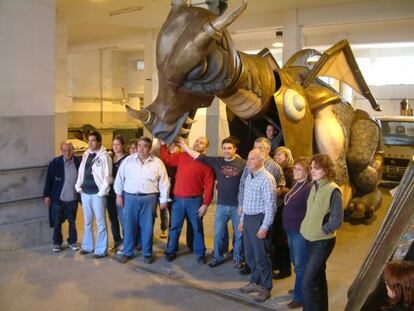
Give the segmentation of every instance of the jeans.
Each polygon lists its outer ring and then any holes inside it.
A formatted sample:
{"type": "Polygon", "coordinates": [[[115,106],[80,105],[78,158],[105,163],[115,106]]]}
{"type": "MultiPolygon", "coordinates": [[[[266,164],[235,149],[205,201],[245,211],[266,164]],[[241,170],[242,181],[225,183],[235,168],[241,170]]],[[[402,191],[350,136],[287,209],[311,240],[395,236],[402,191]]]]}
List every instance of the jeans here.
{"type": "Polygon", "coordinates": [[[63,243],[63,239],[61,229],[63,223],[67,218],[69,225],[69,235],[67,240],[68,244],[75,244],[77,241],[76,218],[78,205],[78,201],[71,201],[67,202],[61,201],[58,203],[52,203],[51,208],[51,212],[53,227],[53,241],[54,245],[60,245],[63,243]]]}
{"type": "Polygon", "coordinates": [[[171,212],[171,225],[166,254],[175,254],[178,248],[179,239],[186,214],[193,230],[193,250],[196,256],[205,256],[205,246],[203,232],[202,219],[198,215],[198,210],[202,204],[202,196],[186,198],[175,197],[173,206],[171,212]]]}
{"type": "Polygon", "coordinates": [[[134,250],[137,230],[139,224],[140,230],[140,241],[142,244],[142,254],[146,257],[152,257],[153,253],[152,246],[153,248],[153,231],[155,211],[157,203],[158,195],[154,194],[139,196],[132,194],[124,193],[124,234],[123,255],[132,257],[134,254],[134,250]]]}
{"type": "Polygon", "coordinates": [[[227,247],[228,250],[228,234],[227,237],[227,245],[224,245],[225,240],[225,233],[229,231],[227,231],[227,223],[231,218],[233,230],[235,237],[234,250],[233,255],[233,259],[238,260],[242,260],[242,251],[241,232],[237,229],[240,221],[240,217],[237,212],[237,206],[222,205],[218,204],[216,210],[215,214],[214,233],[214,258],[219,261],[224,261],[224,251],[227,247]]]}
{"type": "Polygon", "coordinates": [[[306,241],[308,252],[308,259],[302,281],[303,303],[303,309],[306,311],[328,311],[328,289],[326,277],[326,262],[334,247],[336,238],[331,238],[333,239],[314,241],[315,242],[306,241]]]}
{"type": "Polygon", "coordinates": [[[307,248],[306,241],[303,237],[299,231],[293,230],[287,230],[288,241],[290,252],[291,260],[294,266],[295,276],[296,274],[294,289],[293,301],[298,303],[302,303],[303,299],[302,288],[302,284],[303,274],[305,270],[308,256],[307,252],[307,248]]]}
{"type": "Polygon", "coordinates": [[[100,197],[96,194],[91,194],[81,193],[81,199],[84,212],[84,236],[81,248],[86,251],[91,252],[94,250],[95,255],[101,255],[106,254],[107,250],[107,233],[105,211],[106,197],[100,197]],[[93,217],[95,216],[97,227],[97,234],[94,249],[93,236],[93,217]]]}
{"type": "Polygon", "coordinates": [[[270,258],[271,241],[270,232],[270,228],[265,239],[258,239],[257,234],[263,222],[264,214],[259,214],[257,215],[244,215],[244,227],[243,231],[244,253],[246,261],[252,271],[250,279],[251,283],[260,284],[264,288],[270,290],[272,289],[272,266],[270,258]]]}
{"type": "MultiPolygon", "coordinates": [[[[116,197],[111,195],[107,197],[107,203],[106,207],[108,212],[108,216],[111,224],[111,231],[115,242],[122,242],[122,239],[120,231],[120,227],[118,218],[119,216],[118,212],[118,208],[116,205],[116,201],[115,203],[116,197]]],[[[122,220],[121,223],[122,225],[122,220]]]]}

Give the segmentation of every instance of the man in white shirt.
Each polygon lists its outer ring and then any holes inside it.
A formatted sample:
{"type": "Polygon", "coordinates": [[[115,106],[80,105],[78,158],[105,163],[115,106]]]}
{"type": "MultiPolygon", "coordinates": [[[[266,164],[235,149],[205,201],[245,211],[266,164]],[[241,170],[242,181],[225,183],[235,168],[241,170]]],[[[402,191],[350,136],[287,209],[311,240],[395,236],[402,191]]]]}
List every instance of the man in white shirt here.
{"type": "Polygon", "coordinates": [[[154,215],[158,197],[160,204],[160,209],[166,209],[170,185],[166,169],[162,161],[150,153],[152,142],[150,138],[146,137],[141,137],[138,141],[137,153],[130,155],[124,160],[119,168],[115,181],[114,187],[117,205],[124,208],[124,242],[123,255],[117,258],[118,262],[125,263],[133,257],[134,253],[135,236],[138,224],[141,229],[141,234],[142,250],[144,257],[144,262],[150,264],[153,260],[153,254],[152,250],[153,238],[154,215]]]}

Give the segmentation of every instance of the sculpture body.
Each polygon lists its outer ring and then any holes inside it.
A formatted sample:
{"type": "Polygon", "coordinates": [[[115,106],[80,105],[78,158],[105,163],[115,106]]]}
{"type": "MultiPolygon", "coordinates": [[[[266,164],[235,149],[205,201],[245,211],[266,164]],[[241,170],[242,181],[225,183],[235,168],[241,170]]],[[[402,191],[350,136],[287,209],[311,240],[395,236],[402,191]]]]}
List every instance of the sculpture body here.
{"type": "Polygon", "coordinates": [[[380,129],[378,123],[365,112],[356,110],[333,89],[317,77],[322,75],[331,76],[345,82],[368,99],[374,109],[380,110],[362,76],[347,41],[341,41],[323,54],[309,49],[296,52],[281,69],[266,48],[257,55],[249,55],[236,50],[226,28],[241,14],[248,3],[244,0],[233,11],[217,16],[204,9],[186,6],[186,1],[174,1],[169,15],[158,36],[156,57],[159,81],[159,89],[157,99],[144,110],[135,111],[128,107],[130,114],[139,118],[154,136],[170,143],[179,136],[186,137],[191,130],[192,116],[198,108],[209,106],[215,96],[219,97],[233,114],[243,120],[256,119],[266,115],[271,105],[276,105],[278,116],[286,146],[292,150],[294,156],[308,156],[319,152],[329,154],[338,165],[337,181],[342,190],[347,213],[351,214],[356,210],[363,213],[369,219],[379,205],[381,196],[376,187],[382,165],[380,129]],[[307,62],[312,56],[319,56],[319,60],[313,65],[307,62]]]}

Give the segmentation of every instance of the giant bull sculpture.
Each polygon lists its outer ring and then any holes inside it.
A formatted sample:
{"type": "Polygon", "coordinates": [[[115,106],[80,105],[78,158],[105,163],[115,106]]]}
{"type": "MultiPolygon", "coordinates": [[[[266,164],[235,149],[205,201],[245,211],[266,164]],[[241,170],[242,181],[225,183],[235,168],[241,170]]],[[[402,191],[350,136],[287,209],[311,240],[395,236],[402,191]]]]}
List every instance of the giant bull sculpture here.
{"type": "Polygon", "coordinates": [[[178,136],[186,137],[190,131],[193,113],[198,108],[209,106],[215,96],[219,97],[235,115],[244,120],[258,118],[266,114],[270,105],[276,105],[285,143],[292,151],[295,156],[309,156],[318,152],[329,154],[337,164],[338,173],[336,179],[342,190],[347,214],[359,210],[369,219],[379,205],[381,196],[377,188],[378,175],[381,167],[380,128],[376,121],[363,111],[356,110],[334,90],[317,77],[330,76],[345,82],[368,99],[375,110],[380,110],[361,74],[349,45],[345,40],[336,44],[322,55],[315,50],[309,49],[296,52],[281,69],[266,48],[257,55],[250,55],[236,50],[227,29],[242,13],[248,2],[243,0],[235,9],[220,16],[215,15],[205,9],[187,6],[186,1],[173,1],[171,10],[158,36],[156,54],[159,83],[158,95],[154,102],[143,110],[137,111],[128,108],[130,114],[140,119],[153,135],[171,144],[178,136]],[[316,63],[310,64],[308,59],[316,56],[320,57],[316,63]]]}

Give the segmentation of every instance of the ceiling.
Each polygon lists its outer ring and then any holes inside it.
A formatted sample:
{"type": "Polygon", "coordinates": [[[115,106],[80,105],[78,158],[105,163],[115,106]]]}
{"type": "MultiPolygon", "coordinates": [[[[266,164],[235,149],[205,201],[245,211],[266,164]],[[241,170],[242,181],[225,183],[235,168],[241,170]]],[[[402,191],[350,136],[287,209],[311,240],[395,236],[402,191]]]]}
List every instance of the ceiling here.
{"type": "MultiPolygon", "coordinates": [[[[118,49],[143,50],[142,36],[148,29],[152,29],[160,27],[165,19],[169,11],[171,0],[57,0],[57,22],[61,25],[67,25],[68,29],[68,37],[69,47],[90,44],[99,41],[104,41],[109,45],[116,40],[118,49]],[[124,47],[118,43],[124,38],[137,38],[133,47],[127,44],[124,47]]],[[[259,14],[273,12],[279,12],[288,9],[356,2],[362,2],[357,0],[277,0],[255,0],[254,2],[250,0],[244,16],[253,16],[259,14]]],[[[239,2],[239,0],[229,0],[229,7],[235,7],[239,2]]],[[[193,5],[204,1],[192,0],[193,5]]],[[[266,32],[261,33],[259,32],[255,35],[260,36],[266,35],[266,32]]],[[[267,31],[268,35],[273,32],[267,31]]]]}

